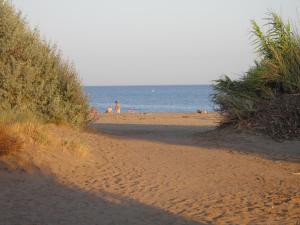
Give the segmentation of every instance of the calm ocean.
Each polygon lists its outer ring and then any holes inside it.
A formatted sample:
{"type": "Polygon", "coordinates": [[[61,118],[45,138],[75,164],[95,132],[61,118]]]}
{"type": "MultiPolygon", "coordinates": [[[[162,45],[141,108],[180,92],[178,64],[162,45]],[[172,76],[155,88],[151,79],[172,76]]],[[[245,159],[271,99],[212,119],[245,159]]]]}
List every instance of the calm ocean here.
{"type": "Polygon", "coordinates": [[[91,105],[97,108],[100,112],[104,112],[108,106],[113,106],[115,101],[118,100],[121,104],[123,112],[127,112],[129,109],[137,112],[196,112],[197,109],[204,109],[208,111],[213,111],[213,104],[210,96],[213,92],[211,85],[194,85],[192,86],[89,86],[84,88],[89,97],[91,105]]]}

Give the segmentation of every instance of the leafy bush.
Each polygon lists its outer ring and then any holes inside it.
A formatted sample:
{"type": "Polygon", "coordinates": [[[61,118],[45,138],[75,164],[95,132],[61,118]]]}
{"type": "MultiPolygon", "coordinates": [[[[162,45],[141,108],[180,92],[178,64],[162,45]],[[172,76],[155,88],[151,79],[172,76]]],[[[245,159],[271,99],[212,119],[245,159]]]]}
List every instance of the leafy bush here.
{"type": "Polygon", "coordinates": [[[68,62],[62,59],[61,55],[54,45],[52,45],[41,38],[38,31],[30,29],[28,25],[20,13],[16,11],[11,4],[4,0],[0,0],[0,113],[5,114],[7,112],[31,114],[46,121],[69,123],[75,125],[81,125],[87,121],[88,111],[88,103],[74,67],[68,62]]]}
{"type": "Polygon", "coordinates": [[[298,33],[292,30],[290,23],[284,23],[282,19],[276,13],[271,13],[266,24],[267,29],[264,33],[254,20],[252,23],[255,40],[256,49],[260,59],[254,63],[256,64],[238,80],[231,80],[227,75],[222,79],[217,80],[214,86],[215,92],[213,99],[218,106],[219,110],[224,113],[223,125],[229,124],[233,124],[237,126],[245,126],[257,129],[263,131],[276,138],[287,138],[299,136],[300,132],[300,119],[299,115],[300,111],[300,37],[298,33]]]}

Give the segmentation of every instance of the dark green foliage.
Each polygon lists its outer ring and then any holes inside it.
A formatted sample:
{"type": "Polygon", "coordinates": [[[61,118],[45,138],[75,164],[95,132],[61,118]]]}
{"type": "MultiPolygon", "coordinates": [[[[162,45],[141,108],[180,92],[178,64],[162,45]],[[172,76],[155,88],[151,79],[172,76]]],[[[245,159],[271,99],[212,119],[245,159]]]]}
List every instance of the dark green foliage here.
{"type": "Polygon", "coordinates": [[[252,23],[256,49],[260,57],[253,67],[238,80],[232,80],[226,76],[222,79],[217,80],[214,86],[216,92],[213,97],[214,102],[219,106],[219,110],[225,114],[223,124],[233,124],[239,126],[246,126],[262,130],[272,136],[278,138],[283,138],[294,137],[300,134],[299,105],[295,104],[300,102],[300,37],[297,32],[292,30],[290,23],[284,23],[280,17],[275,13],[271,13],[266,25],[267,29],[264,33],[254,20],[252,23]]]}
{"type": "Polygon", "coordinates": [[[257,108],[260,109],[255,113],[255,117],[252,119],[251,123],[257,130],[260,130],[269,135],[277,139],[284,139],[295,138],[300,136],[300,95],[294,94],[296,95],[282,95],[275,98],[270,101],[260,102],[261,106],[257,108]]]}
{"type": "Polygon", "coordinates": [[[83,123],[87,120],[88,104],[75,70],[68,62],[63,60],[55,47],[41,39],[39,32],[35,30],[31,30],[21,15],[6,1],[0,0],[0,111],[2,114],[6,112],[29,112],[46,121],[55,122],[64,122],[79,125],[83,123]]]}

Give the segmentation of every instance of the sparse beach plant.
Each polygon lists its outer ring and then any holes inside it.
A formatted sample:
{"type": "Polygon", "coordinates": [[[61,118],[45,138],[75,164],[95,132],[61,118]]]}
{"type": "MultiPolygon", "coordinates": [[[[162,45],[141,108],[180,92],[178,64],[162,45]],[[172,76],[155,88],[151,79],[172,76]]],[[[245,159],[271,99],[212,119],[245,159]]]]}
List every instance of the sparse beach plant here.
{"type": "Polygon", "coordinates": [[[216,81],[214,86],[215,92],[213,99],[218,106],[218,110],[224,114],[224,118],[222,125],[230,124],[240,127],[250,127],[262,131],[275,138],[281,139],[299,137],[300,135],[300,37],[296,30],[293,30],[290,22],[285,23],[280,16],[275,13],[269,13],[266,25],[266,30],[262,30],[254,20],[252,23],[254,42],[259,58],[253,67],[240,78],[234,81],[227,76],[216,81]]]}

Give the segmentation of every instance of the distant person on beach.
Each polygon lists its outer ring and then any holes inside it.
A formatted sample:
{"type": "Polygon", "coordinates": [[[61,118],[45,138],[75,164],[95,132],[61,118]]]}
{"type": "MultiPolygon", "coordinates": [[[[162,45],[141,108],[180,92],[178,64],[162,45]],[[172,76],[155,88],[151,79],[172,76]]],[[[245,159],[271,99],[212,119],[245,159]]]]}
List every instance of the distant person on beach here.
{"type": "Polygon", "coordinates": [[[207,114],[209,113],[205,110],[199,109],[198,108],[197,113],[202,114],[207,114]]]}
{"type": "Polygon", "coordinates": [[[96,108],[94,107],[93,106],[90,110],[90,118],[93,120],[97,120],[99,116],[99,114],[96,108]]]}
{"type": "Polygon", "coordinates": [[[106,109],[106,113],[112,113],[113,110],[111,106],[110,106],[106,109]]]}
{"type": "Polygon", "coordinates": [[[120,104],[116,99],[115,104],[115,112],[119,114],[120,112],[121,114],[121,105],[120,104]]]}

